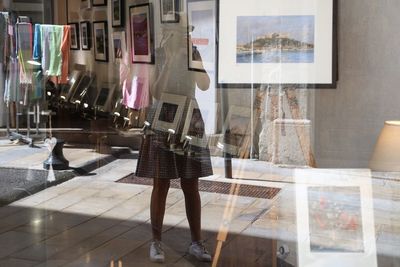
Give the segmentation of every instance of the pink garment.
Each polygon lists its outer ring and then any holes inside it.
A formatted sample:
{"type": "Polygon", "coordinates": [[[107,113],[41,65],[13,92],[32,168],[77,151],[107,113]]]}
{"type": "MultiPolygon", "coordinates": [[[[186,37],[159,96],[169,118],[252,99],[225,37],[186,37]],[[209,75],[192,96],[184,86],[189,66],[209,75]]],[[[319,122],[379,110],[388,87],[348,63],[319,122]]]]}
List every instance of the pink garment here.
{"type": "Polygon", "coordinates": [[[68,81],[69,61],[70,51],[71,36],[70,38],[70,26],[66,25],[64,27],[62,44],[61,48],[62,54],[62,68],[61,73],[60,84],[66,84],[68,81]]]}
{"type": "Polygon", "coordinates": [[[128,53],[127,52],[120,64],[120,79],[122,86],[123,95],[122,104],[130,108],[138,110],[148,107],[150,103],[149,97],[149,92],[150,88],[149,83],[149,75],[147,67],[139,66],[135,74],[131,74],[132,72],[129,67],[130,66],[128,53]]]}

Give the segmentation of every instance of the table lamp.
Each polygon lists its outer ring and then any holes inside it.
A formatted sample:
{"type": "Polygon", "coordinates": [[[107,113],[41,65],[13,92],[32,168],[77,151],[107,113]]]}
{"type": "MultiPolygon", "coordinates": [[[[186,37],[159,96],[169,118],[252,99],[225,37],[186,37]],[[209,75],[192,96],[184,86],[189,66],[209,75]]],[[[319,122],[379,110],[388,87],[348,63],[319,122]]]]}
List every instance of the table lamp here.
{"type": "Polygon", "coordinates": [[[370,161],[369,166],[373,171],[384,172],[400,172],[400,121],[386,121],[376,144],[372,157],[370,161]]]}

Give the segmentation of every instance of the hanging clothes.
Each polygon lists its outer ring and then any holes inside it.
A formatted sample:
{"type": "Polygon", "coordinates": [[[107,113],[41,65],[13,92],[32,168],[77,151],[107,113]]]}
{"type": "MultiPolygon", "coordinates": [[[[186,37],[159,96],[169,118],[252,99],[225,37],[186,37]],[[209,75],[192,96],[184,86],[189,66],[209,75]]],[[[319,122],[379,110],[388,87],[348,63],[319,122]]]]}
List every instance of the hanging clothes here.
{"type": "Polygon", "coordinates": [[[8,41],[7,42],[7,56],[8,58],[7,62],[6,79],[4,97],[4,101],[8,103],[13,102],[19,100],[19,96],[17,88],[19,88],[19,65],[17,55],[17,49],[15,25],[16,25],[16,18],[9,17],[8,21],[7,30],[7,37],[8,41]]]}
{"type": "Polygon", "coordinates": [[[29,23],[16,23],[17,39],[17,45],[18,57],[20,69],[19,73],[20,75],[20,82],[19,89],[20,101],[22,101],[24,105],[29,105],[29,96],[32,90],[32,66],[27,62],[32,59],[32,36],[33,34],[32,29],[32,25],[29,23]]]}
{"type": "Polygon", "coordinates": [[[68,82],[69,62],[70,49],[71,41],[71,37],[70,33],[71,31],[71,27],[67,25],[65,25],[63,29],[63,38],[61,47],[62,57],[62,66],[60,84],[67,84],[68,82]]]}
{"type": "Polygon", "coordinates": [[[31,71],[32,67],[28,65],[28,61],[32,59],[32,25],[29,23],[19,23],[15,26],[17,26],[17,45],[18,57],[21,69],[20,73],[20,77],[21,83],[31,83],[31,71]]]}
{"type": "MultiPolygon", "coordinates": [[[[7,52],[6,54],[7,46],[7,38],[8,36],[7,32],[8,14],[6,13],[1,13],[0,11],[0,95],[4,97],[5,88],[5,84],[6,70],[5,65],[6,67],[6,58],[7,52]]],[[[4,101],[0,101],[0,127],[1,127],[5,126],[6,122],[6,112],[5,105],[4,101]]]]}
{"type": "Polygon", "coordinates": [[[33,72],[32,77],[32,89],[33,87],[32,93],[30,99],[33,100],[39,100],[43,98],[44,96],[44,84],[43,73],[40,67],[36,67],[33,72]]]}
{"type": "Polygon", "coordinates": [[[41,43],[41,25],[39,24],[35,24],[34,40],[33,55],[33,59],[36,61],[40,61],[42,57],[42,53],[41,48],[42,50],[41,43]]]}
{"type": "MultiPolygon", "coordinates": [[[[44,87],[43,72],[40,66],[36,66],[33,71],[32,78],[32,85],[33,91],[31,96],[31,100],[39,100],[43,98],[44,96],[44,87]]],[[[41,47],[42,49],[41,42],[41,25],[39,24],[35,24],[34,38],[33,53],[33,60],[39,62],[41,62],[42,54],[41,47]]]]}
{"type": "Polygon", "coordinates": [[[62,70],[62,54],[61,47],[63,38],[64,30],[64,26],[54,25],[41,25],[42,55],[41,53],[42,59],[42,68],[45,75],[50,76],[61,76],[62,70]]]}
{"type": "Polygon", "coordinates": [[[139,67],[136,74],[134,74],[132,78],[127,78],[123,83],[123,105],[133,109],[139,110],[148,107],[150,103],[149,98],[150,98],[149,93],[149,72],[147,67],[139,67]]]}
{"type": "Polygon", "coordinates": [[[8,15],[7,15],[4,13],[0,13],[0,63],[4,64],[5,66],[6,51],[7,37],[8,15]]]}

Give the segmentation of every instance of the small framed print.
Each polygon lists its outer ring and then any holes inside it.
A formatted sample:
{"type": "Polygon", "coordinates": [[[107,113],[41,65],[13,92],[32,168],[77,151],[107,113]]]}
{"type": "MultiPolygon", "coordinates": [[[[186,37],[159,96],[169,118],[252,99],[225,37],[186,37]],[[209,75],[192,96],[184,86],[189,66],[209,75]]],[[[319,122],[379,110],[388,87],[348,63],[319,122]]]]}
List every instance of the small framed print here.
{"type": "Polygon", "coordinates": [[[212,114],[211,110],[205,110],[200,108],[196,100],[192,99],[189,104],[188,110],[184,124],[181,138],[181,142],[184,142],[187,136],[191,138],[191,145],[199,147],[207,147],[208,143],[208,140],[206,132],[206,123],[214,114],[212,114]],[[205,118],[206,120],[202,119],[205,118]]]}
{"type": "Polygon", "coordinates": [[[294,173],[295,182],[296,202],[298,262],[298,267],[337,266],[356,266],[377,267],[377,257],[373,207],[372,180],[370,170],[312,169],[296,169],[294,173]]]}
{"type": "Polygon", "coordinates": [[[77,23],[69,23],[71,34],[71,42],[70,49],[73,50],[79,50],[80,48],[80,43],[79,36],[80,38],[79,31],[79,24],[77,23]]]}
{"type": "Polygon", "coordinates": [[[193,71],[206,72],[214,72],[215,68],[215,16],[216,10],[215,1],[196,1],[190,0],[187,2],[188,30],[188,69],[193,71]]]}
{"type": "Polygon", "coordinates": [[[112,108],[112,101],[114,93],[116,89],[116,84],[114,83],[102,83],[100,89],[94,102],[94,107],[98,110],[104,112],[111,112],[112,108]]]}
{"type": "Polygon", "coordinates": [[[251,110],[250,108],[235,106],[231,106],[228,112],[223,128],[225,131],[218,142],[218,147],[224,150],[223,151],[232,155],[239,155],[245,140],[246,136],[249,135],[251,119],[251,110]]]}
{"type": "Polygon", "coordinates": [[[124,0],[111,0],[111,5],[112,23],[112,27],[124,27],[125,17],[124,0]]]}
{"type": "Polygon", "coordinates": [[[106,21],[94,21],[93,24],[94,46],[95,60],[97,61],[108,62],[108,25],[106,21]]]}
{"type": "Polygon", "coordinates": [[[137,63],[154,64],[154,41],[152,25],[152,18],[151,7],[150,2],[145,4],[133,6],[129,7],[130,21],[131,47],[132,63],[137,63]]]}
{"type": "Polygon", "coordinates": [[[93,6],[107,6],[107,0],[92,0],[93,2],[93,6]]]}
{"type": "Polygon", "coordinates": [[[77,87],[80,81],[83,74],[83,72],[78,70],[73,70],[71,74],[69,75],[67,84],[61,85],[60,96],[60,101],[63,102],[68,102],[70,98],[73,94],[77,87]]]}
{"type": "Polygon", "coordinates": [[[123,32],[113,32],[112,39],[112,44],[113,58],[115,63],[119,63],[123,59],[127,52],[126,44],[125,31],[121,31],[123,32]]]}
{"type": "Polygon", "coordinates": [[[84,21],[80,23],[81,40],[81,44],[82,50],[90,50],[91,48],[92,38],[91,31],[91,27],[90,22],[86,21],[84,21]]]}
{"type": "Polygon", "coordinates": [[[179,5],[180,1],[178,0],[160,0],[161,23],[178,23],[180,18],[179,15],[179,5]]]}
{"type": "Polygon", "coordinates": [[[176,131],[182,118],[187,98],[186,96],[163,93],[158,103],[153,123],[153,129],[160,131],[168,132],[169,129],[176,131]]]}
{"type": "MultiPolygon", "coordinates": [[[[92,0],[81,0],[81,1],[80,5],[81,9],[90,9],[92,6],[92,0]]],[[[68,0],[67,3],[68,5],[68,0]]]]}
{"type": "Polygon", "coordinates": [[[82,101],[88,92],[90,88],[95,81],[96,77],[94,73],[88,72],[86,72],[82,77],[79,82],[76,88],[72,94],[72,96],[69,101],[73,104],[81,104],[82,101]]]}

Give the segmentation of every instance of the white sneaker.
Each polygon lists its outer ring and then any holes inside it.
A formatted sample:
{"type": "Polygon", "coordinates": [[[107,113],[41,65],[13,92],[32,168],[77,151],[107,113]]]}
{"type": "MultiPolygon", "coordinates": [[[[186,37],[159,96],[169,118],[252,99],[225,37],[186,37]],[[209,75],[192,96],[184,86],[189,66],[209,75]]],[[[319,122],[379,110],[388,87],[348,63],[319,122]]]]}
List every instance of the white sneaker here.
{"type": "Polygon", "coordinates": [[[206,262],[210,262],[212,261],[212,257],[211,256],[205,247],[202,242],[192,242],[190,246],[189,247],[189,254],[195,257],[200,261],[206,262]]]}
{"type": "Polygon", "coordinates": [[[150,261],[158,263],[163,263],[165,260],[164,251],[163,251],[161,242],[156,240],[157,241],[152,241],[150,245],[150,261]]]}

